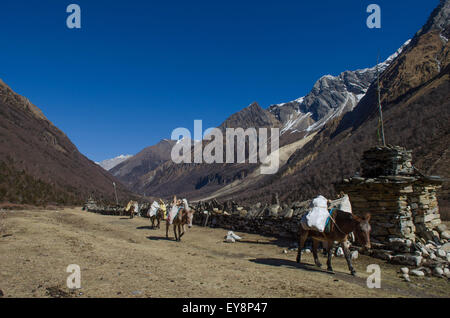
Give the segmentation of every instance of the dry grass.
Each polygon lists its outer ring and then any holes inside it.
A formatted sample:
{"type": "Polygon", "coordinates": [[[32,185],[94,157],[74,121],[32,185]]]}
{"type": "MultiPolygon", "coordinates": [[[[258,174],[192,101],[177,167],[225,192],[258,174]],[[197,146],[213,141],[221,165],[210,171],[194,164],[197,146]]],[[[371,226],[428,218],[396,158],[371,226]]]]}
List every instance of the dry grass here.
{"type": "Polygon", "coordinates": [[[149,230],[149,220],[140,218],[129,219],[117,216],[104,216],[82,211],[78,208],[59,211],[8,211],[6,222],[10,236],[0,238],[1,265],[0,270],[0,288],[7,297],[427,297],[450,297],[450,286],[446,280],[434,278],[413,278],[411,283],[403,282],[398,272],[400,267],[387,264],[382,261],[363,256],[354,262],[359,277],[350,276],[343,258],[334,258],[335,276],[313,266],[312,256],[306,253],[303,260],[307,265],[296,265],[295,260],[295,251],[282,252],[292,243],[257,235],[242,233],[236,233],[243,237],[243,241],[232,244],[222,242],[227,230],[193,226],[180,242],[165,239],[164,223],[160,230],[149,230]],[[382,289],[370,289],[366,288],[367,264],[378,263],[382,271],[382,289]],[[81,290],[72,293],[66,286],[68,264],[78,264],[81,268],[81,290]]]}
{"type": "Polygon", "coordinates": [[[0,210],[0,236],[6,234],[6,211],[4,210],[0,210]]]}

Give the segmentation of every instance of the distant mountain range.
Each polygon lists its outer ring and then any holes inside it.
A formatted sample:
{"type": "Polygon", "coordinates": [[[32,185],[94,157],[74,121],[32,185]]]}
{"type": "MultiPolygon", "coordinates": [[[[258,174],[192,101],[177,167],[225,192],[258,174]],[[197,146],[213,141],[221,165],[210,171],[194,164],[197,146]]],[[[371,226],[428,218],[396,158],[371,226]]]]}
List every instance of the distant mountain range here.
{"type": "MultiPolygon", "coordinates": [[[[376,79],[377,71],[382,73],[403,50],[409,44],[408,40],[400,49],[385,61],[376,66],[361,70],[344,72],[338,76],[326,75],[318,80],[309,94],[294,101],[273,105],[266,109],[262,108],[255,102],[226,119],[218,128],[224,132],[226,128],[275,127],[280,128],[281,137],[280,142],[282,157],[289,157],[298,147],[303,145],[329,121],[353,110],[358,103],[365,95],[372,82],[376,79]]],[[[171,147],[161,149],[159,144],[155,146],[158,150],[158,161],[153,160],[153,151],[149,152],[145,150],[140,153],[139,158],[125,161],[116,169],[110,171],[133,191],[140,193],[150,193],[154,195],[167,196],[177,192],[196,198],[201,198],[223,194],[223,187],[242,189],[244,184],[252,183],[265,178],[256,172],[260,165],[252,164],[204,164],[175,164],[171,162],[170,155],[171,147]],[[243,183],[247,176],[252,176],[243,183]]],[[[288,158],[284,158],[281,163],[286,163],[288,158]]]]}

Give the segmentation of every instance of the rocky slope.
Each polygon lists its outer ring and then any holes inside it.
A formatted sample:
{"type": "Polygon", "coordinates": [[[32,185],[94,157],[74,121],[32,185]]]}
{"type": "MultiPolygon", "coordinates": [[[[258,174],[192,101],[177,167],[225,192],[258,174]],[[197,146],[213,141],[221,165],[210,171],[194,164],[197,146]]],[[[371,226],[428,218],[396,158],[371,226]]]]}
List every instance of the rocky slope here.
{"type": "Polygon", "coordinates": [[[307,132],[319,130],[330,120],[338,117],[352,110],[366,94],[369,87],[376,79],[378,73],[382,73],[408,45],[410,42],[409,40],[385,61],[373,67],[354,71],[346,71],[337,76],[325,75],[318,80],[309,94],[287,103],[278,104],[270,106],[269,109],[282,124],[281,133],[303,132],[307,132]]]}
{"type": "Polygon", "coordinates": [[[121,180],[125,184],[129,186],[129,188],[140,193],[142,189],[136,185],[140,183],[142,176],[155,169],[171,159],[171,150],[176,141],[164,139],[157,144],[146,148],[134,156],[120,163],[111,169],[110,173],[121,180]]]}
{"type": "Polygon", "coordinates": [[[27,99],[15,93],[10,87],[0,80],[0,201],[8,201],[18,203],[41,204],[49,203],[72,204],[81,203],[93,192],[99,197],[112,199],[114,190],[111,182],[117,182],[119,194],[128,195],[128,193],[118,180],[114,178],[99,166],[81,154],[65,134],[51,123],[40,110],[27,99]]]}
{"type": "MultiPolygon", "coordinates": [[[[234,181],[243,179],[259,166],[255,164],[198,164],[190,163],[176,164],[172,162],[170,156],[172,147],[176,141],[163,140],[159,144],[145,149],[138,154],[113,168],[110,172],[127,185],[132,190],[138,193],[159,196],[168,196],[176,194],[198,197],[209,194],[234,181]]],[[[229,117],[218,127],[225,133],[226,128],[234,128],[241,127],[245,129],[251,127],[280,127],[280,123],[269,111],[262,108],[256,103],[252,104],[229,117]]]]}

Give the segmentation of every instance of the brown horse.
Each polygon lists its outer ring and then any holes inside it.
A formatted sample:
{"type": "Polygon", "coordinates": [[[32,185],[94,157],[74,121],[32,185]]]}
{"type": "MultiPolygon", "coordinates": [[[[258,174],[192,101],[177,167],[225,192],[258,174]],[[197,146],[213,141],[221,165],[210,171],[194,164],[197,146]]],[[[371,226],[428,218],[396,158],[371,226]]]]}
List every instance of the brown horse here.
{"type": "MultiPolygon", "coordinates": [[[[172,206],[176,206],[180,209],[177,214],[174,218],[172,224],[173,224],[175,240],[177,241],[181,241],[181,237],[185,234],[185,227],[186,223],[190,229],[192,227],[193,215],[195,211],[189,208],[186,198],[182,201],[178,200],[178,202],[174,196],[174,201],[172,206]],[[177,233],[177,228],[178,230],[178,236],[177,233]]],[[[168,220],[166,220],[166,238],[168,238],[168,232],[170,224],[168,220]]]]}
{"type": "Polygon", "coordinates": [[[155,221],[157,221],[157,225],[156,226],[159,230],[160,228],[160,223],[163,218],[164,218],[163,213],[163,212],[159,207],[155,215],[151,216],[150,219],[152,223],[152,227],[154,230],[155,226],[155,221]]]}
{"type": "Polygon", "coordinates": [[[361,245],[368,249],[371,249],[370,238],[370,234],[371,228],[369,223],[370,219],[370,214],[367,214],[363,219],[350,213],[338,210],[334,210],[329,221],[331,222],[330,231],[326,233],[312,230],[306,230],[300,225],[298,234],[299,246],[298,244],[297,263],[301,263],[301,251],[307,238],[311,237],[313,241],[313,254],[315,263],[318,267],[322,266],[318,258],[317,249],[319,241],[327,242],[327,251],[328,255],[327,264],[327,270],[333,272],[331,261],[333,243],[338,242],[342,248],[350,271],[352,275],[356,274],[351,261],[348,238],[349,234],[353,232],[361,245]]]}
{"type": "Polygon", "coordinates": [[[130,215],[130,219],[132,219],[133,218],[135,213],[137,213],[135,206],[137,205],[137,202],[132,200],[127,204],[127,206],[124,211],[126,212],[124,213],[129,213],[130,215]]]}

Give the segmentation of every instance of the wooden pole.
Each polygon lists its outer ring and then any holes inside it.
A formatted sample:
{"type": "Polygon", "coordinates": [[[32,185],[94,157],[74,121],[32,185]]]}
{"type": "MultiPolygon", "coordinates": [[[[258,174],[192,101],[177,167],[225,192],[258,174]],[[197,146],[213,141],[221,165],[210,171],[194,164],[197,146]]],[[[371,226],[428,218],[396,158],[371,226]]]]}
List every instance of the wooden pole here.
{"type": "Polygon", "coordinates": [[[380,84],[378,66],[379,68],[379,56],[377,59],[377,66],[376,68],[377,78],[378,104],[380,118],[381,134],[382,142],[383,146],[386,146],[384,131],[384,127],[382,110],[381,101],[380,84]]]}
{"type": "Polygon", "coordinates": [[[115,193],[115,197],[117,206],[119,205],[117,193],[116,189],[116,185],[114,181],[113,184],[115,193]]]}

